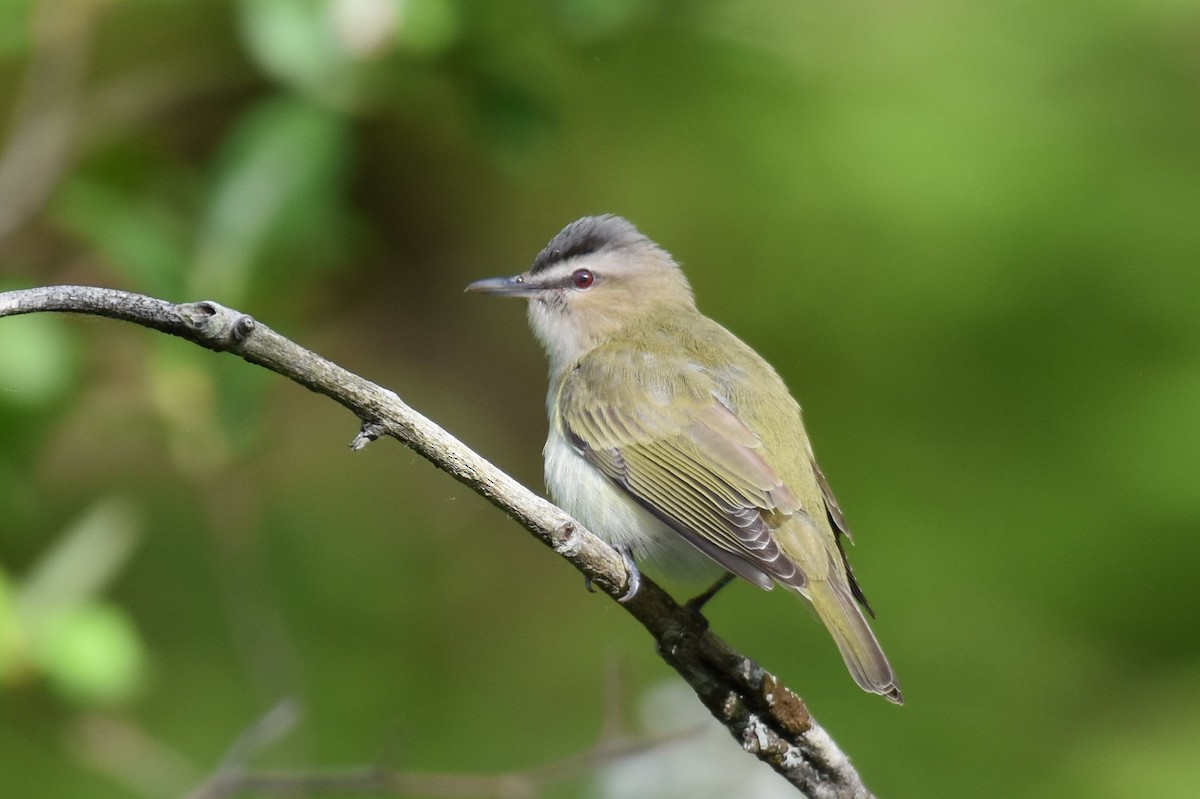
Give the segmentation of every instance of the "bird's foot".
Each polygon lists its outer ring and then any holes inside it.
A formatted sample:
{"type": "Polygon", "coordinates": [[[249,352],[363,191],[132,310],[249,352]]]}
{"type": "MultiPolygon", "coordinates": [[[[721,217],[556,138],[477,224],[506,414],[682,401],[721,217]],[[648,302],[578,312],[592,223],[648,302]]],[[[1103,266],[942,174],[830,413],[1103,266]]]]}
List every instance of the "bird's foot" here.
{"type": "Polygon", "coordinates": [[[614,548],[621,556],[627,572],[627,582],[625,592],[618,598],[618,602],[625,603],[632,599],[637,593],[640,587],[641,575],[632,555],[632,549],[627,545],[619,545],[614,548]]]}
{"type": "MultiPolygon", "coordinates": [[[[640,588],[641,574],[633,558],[631,548],[626,545],[617,545],[613,547],[621,557],[627,573],[627,586],[625,592],[616,600],[622,603],[627,602],[635,596],[640,588]]],[[[595,587],[591,577],[585,575],[584,580],[585,589],[590,593],[595,593],[595,587]]]]}

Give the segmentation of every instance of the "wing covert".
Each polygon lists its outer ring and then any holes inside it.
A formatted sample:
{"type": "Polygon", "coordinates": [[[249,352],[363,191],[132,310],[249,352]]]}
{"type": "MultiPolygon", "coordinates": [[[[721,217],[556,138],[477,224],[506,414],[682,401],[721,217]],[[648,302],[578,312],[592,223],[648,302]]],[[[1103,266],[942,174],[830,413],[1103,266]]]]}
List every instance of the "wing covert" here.
{"type": "Polygon", "coordinates": [[[648,381],[631,380],[632,375],[624,375],[619,392],[606,391],[602,400],[590,372],[582,366],[567,376],[560,388],[559,417],[569,441],[587,459],[634,500],[727,569],[767,589],[775,579],[802,589],[808,581],[791,559],[782,553],[771,532],[795,513],[805,513],[798,500],[763,456],[761,438],[742,422],[719,395],[714,381],[701,369],[690,370],[673,382],[664,382],[659,371],[648,381]]]}

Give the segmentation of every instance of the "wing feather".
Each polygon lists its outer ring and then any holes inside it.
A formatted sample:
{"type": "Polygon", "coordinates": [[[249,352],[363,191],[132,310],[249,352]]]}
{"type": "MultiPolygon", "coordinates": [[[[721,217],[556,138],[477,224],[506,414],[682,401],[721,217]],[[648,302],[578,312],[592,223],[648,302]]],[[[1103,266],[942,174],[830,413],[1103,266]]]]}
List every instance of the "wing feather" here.
{"type": "Polygon", "coordinates": [[[810,462],[823,498],[828,518],[835,533],[836,542],[851,594],[873,618],[874,612],[855,575],[845,550],[843,539],[853,542],[853,538],[840,507],[825,476],[819,466],[810,446],[808,451],[810,462]]]}
{"type": "Polygon", "coordinates": [[[763,456],[761,438],[743,423],[720,395],[714,380],[702,369],[691,370],[678,380],[648,379],[639,381],[627,374],[620,392],[598,391],[594,372],[581,366],[568,375],[560,388],[559,417],[569,441],[590,462],[642,506],[727,569],[767,589],[775,579],[802,588],[808,583],[796,564],[781,551],[771,532],[793,515],[804,512],[797,498],[763,456]]]}

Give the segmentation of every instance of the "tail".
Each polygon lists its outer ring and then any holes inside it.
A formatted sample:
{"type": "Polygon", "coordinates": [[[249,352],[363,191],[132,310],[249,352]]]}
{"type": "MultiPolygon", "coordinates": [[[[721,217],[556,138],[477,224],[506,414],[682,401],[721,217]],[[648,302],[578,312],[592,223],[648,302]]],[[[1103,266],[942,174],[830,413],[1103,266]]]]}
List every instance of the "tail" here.
{"type": "Polygon", "coordinates": [[[849,588],[844,582],[835,578],[835,580],[812,580],[807,587],[808,599],[822,622],[834,639],[851,675],[863,690],[880,695],[897,704],[903,704],[901,693],[893,670],[849,588]]]}

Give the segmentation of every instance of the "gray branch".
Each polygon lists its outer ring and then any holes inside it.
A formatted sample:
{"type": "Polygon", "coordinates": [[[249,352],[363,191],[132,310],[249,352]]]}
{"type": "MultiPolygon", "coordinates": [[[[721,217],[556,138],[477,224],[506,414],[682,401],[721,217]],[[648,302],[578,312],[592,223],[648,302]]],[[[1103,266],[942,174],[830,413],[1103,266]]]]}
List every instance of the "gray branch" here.
{"type": "MultiPolygon", "coordinates": [[[[56,286],[0,293],[0,317],[47,311],[86,313],[124,320],[178,336],[215,351],[232,353],[286,377],[345,406],[362,421],[362,430],[351,446],[358,448],[383,435],[394,437],[510,515],[615,600],[625,592],[628,576],[620,555],[554,505],[537,496],[405,403],[393,392],[376,385],[303,348],[245,314],[210,301],[176,304],[132,293],[94,287],[56,286]]],[[[741,747],[772,767],[807,796],[824,799],[869,799],[871,795],[849,760],[810,715],[804,701],[772,675],[707,630],[698,616],[679,604],[645,576],[636,595],[619,606],[636,618],[655,639],[660,656],[688,682],[705,706],[724,724],[741,747]]]]}

